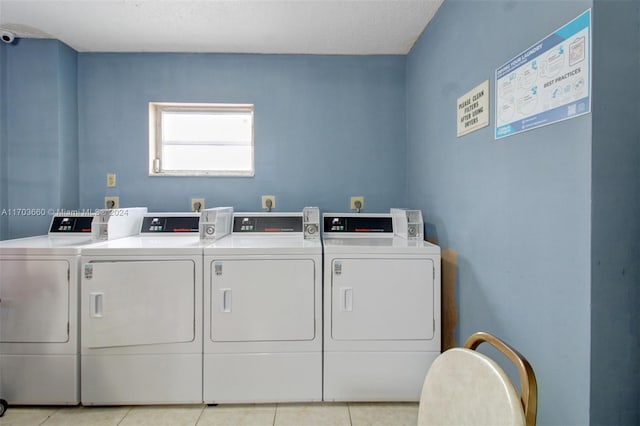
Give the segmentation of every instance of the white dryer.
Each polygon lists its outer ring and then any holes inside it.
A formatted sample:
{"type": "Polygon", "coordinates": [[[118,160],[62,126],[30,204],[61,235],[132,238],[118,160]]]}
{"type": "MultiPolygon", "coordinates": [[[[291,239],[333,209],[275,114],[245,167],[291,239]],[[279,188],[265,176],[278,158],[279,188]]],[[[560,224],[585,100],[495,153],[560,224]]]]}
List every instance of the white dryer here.
{"type": "Polygon", "coordinates": [[[79,403],[79,355],[78,290],[81,248],[93,244],[92,233],[92,222],[101,222],[103,238],[114,238],[123,236],[140,226],[141,215],[146,209],[135,208],[98,212],[98,218],[94,220],[94,214],[55,215],[52,219],[48,235],[10,240],[0,242],[0,369],[1,373],[0,394],[13,405],[74,405],[79,403]]]}
{"type": "MultiPolygon", "coordinates": [[[[170,403],[202,403],[202,250],[204,245],[199,236],[199,213],[151,213],[144,216],[139,235],[92,246],[82,251],[81,288],[81,401],[83,405],[155,404],[170,403]]],[[[228,224],[233,210],[227,208],[228,224]]]]}
{"type": "Polygon", "coordinates": [[[234,213],[233,235],[222,239],[204,249],[204,397],[205,403],[246,403],[300,401],[321,401],[322,394],[322,249],[319,237],[319,212],[317,208],[307,208],[301,213],[234,213]]]}
{"type": "MultiPolygon", "coordinates": [[[[440,264],[440,247],[421,240],[394,235],[394,221],[391,214],[352,214],[324,213],[323,218],[324,271],[324,378],[323,399],[327,401],[418,401],[426,371],[441,351],[440,264]]],[[[413,236],[415,227],[410,227],[413,236]]],[[[403,227],[406,236],[407,225],[403,227]]]]}

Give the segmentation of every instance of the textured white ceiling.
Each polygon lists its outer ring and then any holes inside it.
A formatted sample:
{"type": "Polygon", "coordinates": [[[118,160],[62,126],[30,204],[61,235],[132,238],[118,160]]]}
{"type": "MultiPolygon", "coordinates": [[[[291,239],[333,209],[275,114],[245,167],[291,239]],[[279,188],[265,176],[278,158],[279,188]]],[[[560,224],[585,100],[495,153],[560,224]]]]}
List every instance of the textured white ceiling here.
{"type": "Polygon", "coordinates": [[[218,52],[296,54],[407,54],[441,4],[442,0],[194,0],[0,0],[0,28],[12,31],[19,37],[55,38],[82,52],[218,52]]]}

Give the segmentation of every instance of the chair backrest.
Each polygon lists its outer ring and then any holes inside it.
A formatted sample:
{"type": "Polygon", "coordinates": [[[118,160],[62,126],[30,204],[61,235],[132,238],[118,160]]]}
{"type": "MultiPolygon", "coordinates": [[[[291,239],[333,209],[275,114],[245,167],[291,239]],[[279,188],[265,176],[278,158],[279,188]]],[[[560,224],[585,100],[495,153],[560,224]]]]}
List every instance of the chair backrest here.
{"type": "Polygon", "coordinates": [[[525,358],[512,348],[494,336],[487,333],[476,333],[467,340],[464,348],[454,348],[443,353],[434,361],[425,379],[420,401],[418,422],[419,426],[436,425],[522,425],[531,426],[535,425],[537,405],[537,386],[533,369],[525,358]],[[516,365],[520,376],[521,392],[519,396],[507,374],[489,357],[474,350],[483,342],[487,342],[494,346],[516,365]]]}

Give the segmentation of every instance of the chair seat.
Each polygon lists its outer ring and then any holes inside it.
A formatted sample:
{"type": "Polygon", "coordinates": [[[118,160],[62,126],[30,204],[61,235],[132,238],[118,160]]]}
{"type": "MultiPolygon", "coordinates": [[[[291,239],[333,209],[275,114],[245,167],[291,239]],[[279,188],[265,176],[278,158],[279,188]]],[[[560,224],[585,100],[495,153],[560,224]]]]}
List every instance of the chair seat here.
{"type": "Polygon", "coordinates": [[[419,426],[434,425],[453,425],[457,426],[472,425],[525,425],[525,416],[520,398],[508,376],[492,359],[474,350],[463,348],[453,348],[440,355],[431,366],[424,383],[420,401],[418,422],[419,426]]]}

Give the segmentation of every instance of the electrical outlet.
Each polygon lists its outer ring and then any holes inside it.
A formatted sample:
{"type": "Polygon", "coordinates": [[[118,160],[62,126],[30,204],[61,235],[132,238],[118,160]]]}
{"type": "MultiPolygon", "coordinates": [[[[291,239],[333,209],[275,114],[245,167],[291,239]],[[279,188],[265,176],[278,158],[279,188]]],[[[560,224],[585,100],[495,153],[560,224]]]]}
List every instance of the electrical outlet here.
{"type": "Polygon", "coordinates": [[[271,195],[263,195],[262,198],[262,208],[266,210],[270,211],[276,207],[276,203],[275,196],[271,195]]]}
{"type": "Polygon", "coordinates": [[[116,174],[114,173],[108,173],[107,176],[107,187],[116,187],[116,174]]]}
{"type": "Polygon", "coordinates": [[[363,209],[364,209],[364,197],[362,196],[352,196],[350,199],[351,210],[354,210],[359,211],[363,209]]]}
{"type": "Polygon", "coordinates": [[[200,212],[205,209],[205,199],[203,198],[192,198],[191,201],[191,211],[194,212],[200,212]]]}
{"type": "Polygon", "coordinates": [[[106,196],[105,199],[105,208],[110,209],[114,209],[119,208],[119,197],[117,196],[106,196]]]}

